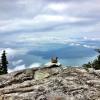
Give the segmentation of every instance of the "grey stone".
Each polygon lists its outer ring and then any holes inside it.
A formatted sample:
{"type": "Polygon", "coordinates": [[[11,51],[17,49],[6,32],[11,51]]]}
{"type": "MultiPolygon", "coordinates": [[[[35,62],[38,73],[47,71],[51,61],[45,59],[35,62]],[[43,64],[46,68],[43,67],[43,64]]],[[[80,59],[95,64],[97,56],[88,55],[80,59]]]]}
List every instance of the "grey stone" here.
{"type": "Polygon", "coordinates": [[[0,78],[0,100],[100,100],[100,79],[99,74],[100,76],[100,71],[96,71],[90,72],[87,71],[82,68],[65,68],[63,69],[59,67],[56,67],[52,66],[54,67],[38,68],[34,68],[18,71],[4,75],[1,75],[0,78]]]}

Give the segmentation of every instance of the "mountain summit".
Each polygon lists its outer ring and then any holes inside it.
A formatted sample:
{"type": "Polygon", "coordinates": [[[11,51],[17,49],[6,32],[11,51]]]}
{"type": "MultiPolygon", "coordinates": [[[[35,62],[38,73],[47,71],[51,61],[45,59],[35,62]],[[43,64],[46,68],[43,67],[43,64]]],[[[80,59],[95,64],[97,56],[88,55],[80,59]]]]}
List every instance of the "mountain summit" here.
{"type": "Polygon", "coordinates": [[[0,100],[100,100],[100,71],[86,71],[85,69],[81,68],[67,68],[57,67],[52,66],[54,67],[49,67],[35,68],[27,69],[14,72],[5,75],[1,75],[0,78],[0,100]]]}

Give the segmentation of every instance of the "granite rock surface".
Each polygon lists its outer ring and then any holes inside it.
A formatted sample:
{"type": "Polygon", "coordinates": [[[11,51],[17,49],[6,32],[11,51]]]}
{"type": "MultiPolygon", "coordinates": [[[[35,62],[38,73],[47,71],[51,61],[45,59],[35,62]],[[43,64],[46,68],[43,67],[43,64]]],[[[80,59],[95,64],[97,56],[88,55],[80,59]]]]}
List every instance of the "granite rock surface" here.
{"type": "Polygon", "coordinates": [[[0,78],[0,100],[100,100],[100,71],[96,71],[90,72],[82,68],[64,68],[55,66],[51,67],[37,68],[27,69],[10,73],[5,75],[1,75],[0,78]]]}

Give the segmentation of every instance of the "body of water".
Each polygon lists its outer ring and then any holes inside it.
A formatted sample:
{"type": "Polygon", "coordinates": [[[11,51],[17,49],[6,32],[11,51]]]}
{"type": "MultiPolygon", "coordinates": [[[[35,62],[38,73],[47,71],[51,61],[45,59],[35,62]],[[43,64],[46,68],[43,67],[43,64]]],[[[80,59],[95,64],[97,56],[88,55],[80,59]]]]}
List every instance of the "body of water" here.
{"type": "Polygon", "coordinates": [[[94,49],[100,47],[100,41],[80,41],[76,43],[60,43],[62,44],[58,43],[46,43],[32,48],[26,53],[22,55],[17,55],[12,59],[11,60],[10,66],[13,68],[16,66],[23,67],[21,66],[26,67],[33,67],[37,66],[36,67],[40,65],[44,64],[50,61],[51,57],[57,57],[59,58],[59,62],[63,65],[70,66],[80,66],[84,64],[94,60],[98,54],[94,49]]]}

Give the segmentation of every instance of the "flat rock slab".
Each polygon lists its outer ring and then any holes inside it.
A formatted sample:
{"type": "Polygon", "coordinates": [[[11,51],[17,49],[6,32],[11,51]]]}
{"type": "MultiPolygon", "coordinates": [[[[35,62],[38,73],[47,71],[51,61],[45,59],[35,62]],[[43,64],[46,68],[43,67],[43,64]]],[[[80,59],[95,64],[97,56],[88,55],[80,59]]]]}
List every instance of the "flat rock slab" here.
{"type": "Polygon", "coordinates": [[[55,66],[57,67],[48,67],[28,69],[14,72],[6,75],[1,75],[0,78],[0,100],[100,100],[100,74],[98,71],[94,71],[91,73],[87,71],[82,68],[64,68],[64,69],[60,67],[55,66]]]}

